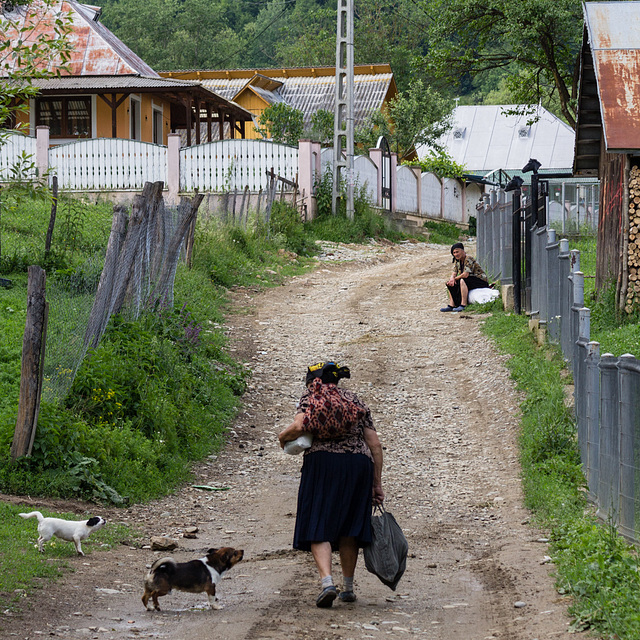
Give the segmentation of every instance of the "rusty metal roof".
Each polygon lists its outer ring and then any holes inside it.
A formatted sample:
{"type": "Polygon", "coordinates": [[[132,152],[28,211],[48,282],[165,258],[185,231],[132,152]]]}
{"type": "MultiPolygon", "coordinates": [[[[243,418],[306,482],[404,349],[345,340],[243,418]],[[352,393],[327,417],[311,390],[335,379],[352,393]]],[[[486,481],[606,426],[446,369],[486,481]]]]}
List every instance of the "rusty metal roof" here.
{"type": "MultiPolygon", "coordinates": [[[[249,87],[269,104],[283,101],[287,104],[304,112],[304,124],[309,125],[312,114],[321,108],[333,112],[335,101],[335,67],[330,67],[317,68],[265,69],[256,70],[194,71],[160,72],[165,77],[199,79],[205,87],[228,99],[236,99],[239,93],[249,87]],[[256,77],[267,77],[277,79],[282,85],[271,91],[257,87],[255,81],[256,77]]],[[[354,119],[356,125],[362,123],[366,117],[396,95],[397,91],[393,74],[389,65],[357,65],[354,69],[354,119]]]]}
{"type": "MultiPolygon", "coordinates": [[[[73,0],[65,0],[46,16],[29,17],[33,13],[18,4],[8,16],[17,23],[19,28],[33,26],[22,35],[27,35],[27,43],[41,36],[53,38],[56,36],[54,28],[54,13],[60,12],[70,15],[73,25],[69,38],[71,46],[71,57],[67,64],[70,75],[78,76],[85,75],[126,75],[135,74],[153,77],[160,77],[156,72],[99,22],[101,10],[94,6],[81,4],[73,0]]],[[[49,69],[54,70],[60,67],[60,61],[55,59],[48,62],[49,69]]],[[[19,34],[6,31],[12,40],[17,38],[19,34]]]]}
{"type": "Polygon", "coordinates": [[[634,151],[640,148],[640,119],[637,115],[640,111],[640,1],[618,1],[616,2],[584,2],[585,22],[593,59],[605,141],[607,151],[612,152],[634,151]]]}

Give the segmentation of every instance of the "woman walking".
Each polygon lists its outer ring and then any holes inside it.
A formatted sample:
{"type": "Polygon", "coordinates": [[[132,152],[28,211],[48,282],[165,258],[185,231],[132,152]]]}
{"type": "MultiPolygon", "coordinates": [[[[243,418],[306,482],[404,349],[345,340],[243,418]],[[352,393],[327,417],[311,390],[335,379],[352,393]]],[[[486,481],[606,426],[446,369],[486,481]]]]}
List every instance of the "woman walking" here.
{"type": "MultiPolygon", "coordinates": [[[[343,602],[355,602],[354,579],[359,549],[372,541],[370,524],[372,504],[381,504],[384,499],[382,484],[382,448],[368,408],[353,392],[339,388],[339,394],[345,402],[355,404],[360,410],[358,423],[345,436],[335,439],[325,439],[315,436],[311,447],[305,451],[299,489],[293,547],[300,550],[311,551],[320,577],[322,590],[316,601],[317,606],[323,608],[331,607],[337,596],[343,602]],[[343,579],[340,594],[334,584],[332,572],[332,551],[338,551],[343,579]]],[[[305,431],[305,419],[311,396],[310,386],[321,384],[335,386],[341,378],[350,378],[348,367],[339,367],[333,362],[321,362],[308,368],[306,376],[307,389],[300,399],[294,421],[279,434],[280,445],[297,438],[305,431]]]]}

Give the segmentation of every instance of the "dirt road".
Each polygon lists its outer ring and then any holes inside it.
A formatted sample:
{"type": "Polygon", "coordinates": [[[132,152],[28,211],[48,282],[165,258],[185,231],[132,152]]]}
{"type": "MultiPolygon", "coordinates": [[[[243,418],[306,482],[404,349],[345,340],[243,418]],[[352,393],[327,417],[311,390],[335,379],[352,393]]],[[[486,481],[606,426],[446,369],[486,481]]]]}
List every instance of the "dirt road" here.
{"type": "Polygon", "coordinates": [[[501,357],[477,329],[482,318],[438,312],[444,301],[443,282],[451,267],[448,248],[411,244],[334,249],[313,272],[261,293],[238,289],[229,323],[232,347],[254,372],[242,411],[233,427],[226,451],[200,466],[198,483],[227,490],[209,491],[190,487],[157,503],[109,513],[109,517],[143,528],[147,536],[167,535],[181,540],[175,558],[192,559],[211,546],[244,547],[245,557],[218,586],[223,610],[204,610],[206,597],[176,592],[161,599],[162,612],[145,612],[141,603],[143,572],[159,553],[127,546],[102,554],[84,544],[89,556],[72,561],[77,570],[57,585],[39,591],[25,603],[25,616],[1,616],[2,637],[37,638],[42,637],[111,639],[152,638],[177,640],[312,639],[418,638],[428,640],[519,640],[568,639],[567,601],[555,592],[543,533],[531,527],[522,502],[517,458],[518,400],[501,357]],[[320,610],[314,604],[320,586],[309,555],[290,550],[301,458],[282,453],[275,435],[293,416],[307,364],[329,357],[350,366],[353,378],[340,383],[358,392],[370,407],[385,450],[384,486],[387,506],[404,529],[411,549],[406,574],[394,593],[366,571],[361,560],[356,576],[357,602],[320,610]],[[196,539],[181,537],[187,527],[198,527],[196,539]]]}

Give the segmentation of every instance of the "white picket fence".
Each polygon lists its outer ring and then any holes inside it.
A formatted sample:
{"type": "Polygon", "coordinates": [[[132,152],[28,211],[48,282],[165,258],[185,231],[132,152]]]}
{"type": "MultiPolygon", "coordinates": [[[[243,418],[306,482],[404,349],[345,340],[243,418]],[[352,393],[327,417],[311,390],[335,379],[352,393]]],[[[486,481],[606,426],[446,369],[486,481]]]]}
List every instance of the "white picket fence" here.
{"type": "MultiPolygon", "coordinates": [[[[170,190],[172,185],[182,193],[221,193],[248,188],[253,193],[267,190],[269,183],[268,173],[273,169],[274,173],[293,182],[298,178],[304,168],[299,166],[298,148],[262,140],[223,140],[184,148],[172,147],[172,152],[165,146],[123,139],[87,139],[52,147],[44,146],[50,174],[58,177],[59,188],[72,191],[141,191],[146,182],[163,181],[170,190]]],[[[441,179],[424,172],[419,178],[413,170],[401,165],[391,178],[396,212],[465,223],[476,214],[475,208],[482,194],[481,187],[472,183],[466,185],[455,179],[441,179]]],[[[36,138],[10,133],[8,140],[0,146],[0,181],[11,179],[11,169],[24,153],[36,158],[36,138]]],[[[365,186],[372,203],[378,202],[378,168],[369,156],[357,156],[354,160],[354,179],[360,187],[365,186]]],[[[323,147],[320,151],[321,174],[332,170],[333,149],[323,147]]],[[[312,183],[319,178],[313,174],[312,183]]]]}
{"type": "Polygon", "coordinates": [[[217,192],[244,188],[248,185],[250,191],[256,192],[267,189],[270,181],[266,174],[272,170],[278,175],[294,182],[298,171],[298,148],[261,140],[236,139],[238,140],[222,140],[180,149],[180,190],[190,192],[197,189],[201,192],[217,192]]]}
{"type": "MultiPolygon", "coordinates": [[[[13,170],[22,155],[30,156],[29,161],[34,163],[36,151],[36,139],[19,133],[9,133],[5,142],[0,141],[0,180],[10,180],[13,176],[13,170]]],[[[35,170],[32,174],[22,177],[33,179],[35,178],[35,170]]]]}
{"type": "Polygon", "coordinates": [[[167,150],[165,146],[132,140],[99,138],[83,140],[51,147],[49,151],[49,160],[50,174],[57,175],[60,188],[70,190],[141,190],[146,182],[167,181],[167,150]]]}

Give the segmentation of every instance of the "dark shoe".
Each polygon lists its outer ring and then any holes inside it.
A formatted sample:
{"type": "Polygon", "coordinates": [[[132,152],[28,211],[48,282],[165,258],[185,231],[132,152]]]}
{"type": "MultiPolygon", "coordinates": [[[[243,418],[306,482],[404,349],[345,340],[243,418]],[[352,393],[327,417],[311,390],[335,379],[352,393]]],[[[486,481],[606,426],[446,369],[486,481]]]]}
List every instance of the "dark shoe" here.
{"type": "Polygon", "coordinates": [[[461,312],[465,310],[465,306],[463,304],[452,309],[453,312],[461,312]]]}
{"type": "Polygon", "coordinates": [[[335,586],[329,586],[324,589],[318,597],[316,601],[317,607],[324,608],[330,608],[333,602],[337,596],[337,590],[335,586]]]}
{"type": "Polygon", "coordinates": [[[454,309],[451,305],[447,305],[447,306],[440,309],[441,312],[450,312],[454,310],[454,309]]]}
{"type": "Polygon", "coordinates": [[[341,601],[347,603],[352,603],[356,601],[357,597],[353,591],[341,591],[338,596],[341,601]]]}

